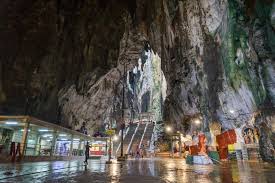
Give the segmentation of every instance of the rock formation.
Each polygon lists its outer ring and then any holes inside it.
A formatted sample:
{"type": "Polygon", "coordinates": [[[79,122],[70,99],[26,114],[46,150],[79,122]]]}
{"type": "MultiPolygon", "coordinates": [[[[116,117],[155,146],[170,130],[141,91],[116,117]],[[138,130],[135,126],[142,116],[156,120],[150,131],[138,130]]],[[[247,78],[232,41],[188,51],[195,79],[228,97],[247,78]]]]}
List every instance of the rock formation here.
{"type": "MultiPolygon", "coordinates": [[[[259,126],[261,131],[260,142],[262,146],[271,149],[270,153],[262,155],[266,161],[271,161],[274,156],[271,152],[273,147],[272,137],[274,121],[275,88],[275,66],[274,62],[275,54],[275,3],[271,0],[137,0],[133,1],[121,0],[94,0],[90,1],[78,0],[65,1],[61,0],[51,0],[47,1],[39,0],[20,0],[16,1],[2,0],[0,8],[0,41],[0,114],[30,114],[57,123],[77,129],[83,121],[87,121],[89,130],[97,128],[110,119],[115,108],[118,115],[121,109],[122,88],[121,81],[123,74],[124,63],[131,61],[126,70],[131,71],[138,66],[138,62],[142,57],[148,41],[154,54],[160,56],[161,66],[167,85],[166,98],[161,110],[163,120],[174,125],[175,128],[188,132],[192,125],[192,119],[201,118],[203,122],[202,129],[208,131],[209,124],[217,120],[224,130],[251,124],[259,126]]],[[[126,107],[137,104],[131,97],[127,97],[126,107]]],[[[141,106],[133,107],[136,113],[141,106]]],[[[140,93],[139,100],[143,97],[145,93],[140,93]]],[[[131,92],[128,86],[127,95],[131,92]]]]}

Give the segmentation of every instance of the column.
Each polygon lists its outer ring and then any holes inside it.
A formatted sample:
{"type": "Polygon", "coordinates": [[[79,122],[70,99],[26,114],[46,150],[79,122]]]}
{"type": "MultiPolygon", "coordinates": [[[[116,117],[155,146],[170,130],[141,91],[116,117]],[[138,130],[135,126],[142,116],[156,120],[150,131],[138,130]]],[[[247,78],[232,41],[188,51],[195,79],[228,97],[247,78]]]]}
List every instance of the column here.
{"type": "Polygon", "coordinates": [[[181,134],[179,134],[179,157],[182,158],[182,145],[181,138],[181,134]]]}
{"type": "Polygon", "coordinates": [[[73,135],[71,135],[71,141],[69,153],[69,156],[72,156],[73,150],[73,135]]]}
{"type": "Polygon", "coordinates": [[[20,150],[22,157],[25,155],[25,151],[27,146],[27,140],[29,128],[30,123],[29,122],[28,118],[24,118],[26,119],[23,119],[24,124],[25,122],[24,129],[21,142],[20,150]]]}
{"type": "Polygon", "coordinates": [[[55,149],[57,136],[57,132],[56,129],[53,133],[53,137],[51,147],[50,157],[51,156],[55,155],[55,149]]]}
{"type": "Polygon", "coordinates": [[[77,155],[80,156],[81,156],[80,151],[81,153],[80,149],[81,151],[81,145],[83,141],[80,139],[78,147],[78,150],[77,155]]]}
{"type": "Polygon", "coordinates": [[[173,136],[171,134],[171,151],[172,155],[171,153],[172,157],[173,159],[174,157],[174,153],[173,149],[174,149],[173,136]]]}
{"type": "Polygon", "coordinates": [[[111,151],[112,149],[111,157],[112,155],[113,153],[114,155],[114,148],[113,150],[114,146],[113,139],[111,142],[111,151]]]}
{"type": "Polygon", "coordinates": [[[41,155],[40,151],[41,153],[41,139],[42,138],[38,137],[38,140],[35,146],[35,150],[37,146],[39,147],[37,149],[38,153],[35,152],[37,151],[33,152],[36,153],[33,155],[37,155],[38,154],[39,157],[41,155]]]}

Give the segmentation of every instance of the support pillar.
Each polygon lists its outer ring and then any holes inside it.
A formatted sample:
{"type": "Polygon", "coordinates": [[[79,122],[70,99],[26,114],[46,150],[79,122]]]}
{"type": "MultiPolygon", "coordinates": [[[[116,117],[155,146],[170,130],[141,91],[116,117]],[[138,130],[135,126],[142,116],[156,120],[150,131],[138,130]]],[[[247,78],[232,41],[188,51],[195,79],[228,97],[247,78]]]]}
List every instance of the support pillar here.
{"type": "Polygon", "coordinates": [[[26,148],[27,146],[27,140],[29,129],[29,124],[30,126],[29,120],[30,119],[27,118],[23,119],[24,124],[25,122],[23,134],[22,136],[21,145],[20,147],[22,148],[20,148],[21,156],[24,157],[26,148]]]}
{"type": "MultiPolygon", "coordinates": [[[[108,153],[108,162],[107,160],[106,164],[111,164],[112,163],[111,160],[112,146],[112,139],[110,138],[112,138],[110,134],[109,140],[108,151],[107,155],[108,153]]],[[[105,142],[108,143],[108,140],[105,142]]]]}
{"type": "Polygon", "coordinates": [[[71,135],[71,142],[70,146],[69,155],[70,157],[74,155],[72,154],[73,152],[73,135],[71,135]]]}
{"type": "Polygon", "coordinates": [[[182,145],[181,138],[181,134],[179,134],[179,157],[182,158],[182,145]]]}
{"type": "Polygon", "coordinates": [[[50,156],[56,155],[55,154],[55,149],[57,136],[57,132],[55,130],[53,133],[53,137],[51,147],[50,156]]]}
{"type": "Polygon", "coordinates": [[[173,149],[174,149],[173,136],[171,136],[171,154],[173,159],[174,157],[174,153],[173,149]]]}
{"type": "Polygon", "coordinates": [[[80,156],[81,156],[80,151],[81,153],[82,148],[81,150],[81,145],[83,141],[81,139],[79,142],[77,155],[80,156]]]}

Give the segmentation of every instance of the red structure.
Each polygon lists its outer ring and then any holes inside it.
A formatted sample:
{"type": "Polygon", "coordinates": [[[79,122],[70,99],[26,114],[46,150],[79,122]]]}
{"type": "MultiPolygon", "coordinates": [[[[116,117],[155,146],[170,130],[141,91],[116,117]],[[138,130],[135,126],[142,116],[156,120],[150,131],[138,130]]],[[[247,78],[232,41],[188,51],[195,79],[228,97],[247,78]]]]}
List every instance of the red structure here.
{"type": "Polygon", "coordinates": [[[206,145],[206,138],[204,134],[201,134],[197,137],[199,138],[198,147],[199,154],[203,155],[207,154],[206,147],[205,143],[206,145]]]}
{"type": "Polygon", "coordinates": [[[236,131],[232,129],[227,131],[226,131],[221,134],[216,136],[216,138],[218,146],[219,154],[221,159],[227,159],[228,155],[228,146],[229,144],[233,144],[237,142],[237,137],[235,132],[236,131]]]}

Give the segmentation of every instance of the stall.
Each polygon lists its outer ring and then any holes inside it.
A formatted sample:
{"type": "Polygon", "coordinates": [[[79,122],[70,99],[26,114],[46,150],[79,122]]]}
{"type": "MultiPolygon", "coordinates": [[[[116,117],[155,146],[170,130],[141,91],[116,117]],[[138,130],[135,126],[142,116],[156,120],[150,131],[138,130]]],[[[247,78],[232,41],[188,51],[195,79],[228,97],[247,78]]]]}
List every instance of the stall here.
{"type": "Polygon", "coordinates": [[[107,138],[101,137],[102,138],[97,138],[93,139],[90,143],[90,155],[92,158],[95,157],[100,157],[106,155],[107,151],[107,138]]]}
{"type": "Polygon", "coordinates": [[[91,141],[93,138],[87,135],[85,135],[79,132],[62,127],[55,124],[46,122],[33,117],[27,116],[0,116],[0,161],[1,159],[5,160],[10,158],[14,160],[18,160],[27,157],[59,157],[80,156],[84,156],[84,142],[91,141]]]}

